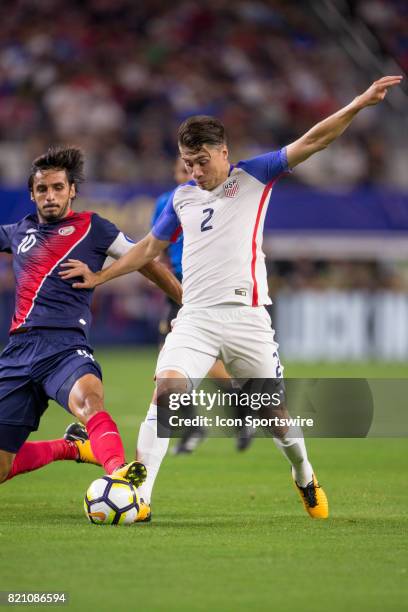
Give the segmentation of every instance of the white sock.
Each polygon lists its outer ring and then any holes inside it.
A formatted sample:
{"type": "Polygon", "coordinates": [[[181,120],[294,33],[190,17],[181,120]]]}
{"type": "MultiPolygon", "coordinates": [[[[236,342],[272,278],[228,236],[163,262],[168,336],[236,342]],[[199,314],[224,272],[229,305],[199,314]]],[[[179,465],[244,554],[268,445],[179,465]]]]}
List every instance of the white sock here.
{"type": "Polygon", "coordinates": [[[139,432],[137,448],[137,456],[140,461],[144,463],[147,469],[147,479],[139,489],[139,493],[146,503],[150,504],[153,487],[162,461],[168,449],[169,443],[169,438],[159,438],[157,435],[157,405],[151,404],[147,413],[145,421],[141,424],[139,432]]]}
{"type": "Polygon", "coordinates": [[[308,459],[307,453],[303,436],[301,430],[295,432],[292,428],[284,438],[273,438],[274,442],[277,447],[286,457],[292,466],[292,474],[296,482],[299,486],[304,487],[312,481],[313,473],[313,469],[308,459]],[[297,435],[300,437],[288,437],[297,435]]]}

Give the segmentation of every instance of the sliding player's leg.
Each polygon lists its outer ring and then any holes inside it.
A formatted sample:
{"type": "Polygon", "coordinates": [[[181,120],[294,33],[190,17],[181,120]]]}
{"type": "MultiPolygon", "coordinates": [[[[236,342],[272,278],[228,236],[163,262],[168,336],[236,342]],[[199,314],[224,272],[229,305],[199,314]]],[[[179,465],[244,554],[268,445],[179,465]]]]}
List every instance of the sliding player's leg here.
{"type": "MultiPolygon", "coordinates": [[[[79,461],[79,451],[77,445],[73,442],[63,439],[57,439],[55,440],[50,440],[26,442],[20,448],[17,453],[12,453],[2,450],[0,452],[0,482],[11,479],[18,475],[36,470],[56,461],[66,460],[79,461]]],[[[4,435],[4,425],[2,428],[4,435]]]]}
{"type": "MultiPolygon", "coordinates": [[[[104,408],[104,395],[100,369],[92,364],[82,365],[68,377],[55,395],[55,399],[72,413],[86,428],[89,440],[84,440],[81,445],[78,440],[79,447],[85,461],[102,465],[106,473],[129,479],[137,486],[146,478],[146,471],[144,467],[136,462],[126,464],[124,449],[121,437],[116,424],[109,413],[104,408]]],[[[53,381],[48,380],[47,384],[49,393],[53,396],[53,381]]]]}
{"type": "MultiPolygon", "coordinates": [[[[245,324],[239,325],[239,319],[230,328],[227,346],[222,355],[231,372],[236,378],[245,379],[265,379],[269,385],[277,385],[277,392],[282,393],[283,388],[279,381],[283,376],[283,368],[279,360],[278,345],[274,340],[274,331],[271,327],[270,317],[264,308],[251,308],[241,315],[245,318],[245,324]]],[[[291,465],[293,479],[308,513],[315,518],[328,518],[328,504],[326,496],[318,483],[308,456],[302,430],[298,427],[271,427],[271,432],[276,446],[284,455],[291,465]]],[[[268,410],[264,409],[262,416],[278,416],[285,419],[288,415],[284,402],[277,408],[268,410]]]]}
{"type": "Polygon", "coordinates": [[[137,486],[145,479],[146,469],[135,462],[126,465],[123,443],[117,427],[109,413],[105,410],[101,368],[93,356],[92,348],[88,346],[82,334],[66,330],[61,350],[61,332],[57,330],[54,336],[42,340],[42,354],[46,355],[36,365],[37,376],[40,378],[44,392],[48,398],[52,398],[78,419],[86,428],[90,440],[76,441],[80,447],[81,455],[86,461],[102,465],[106,473],[129,479],[137,486]]]}
{"type": "Polygon", "coordinates": [[[60,330],[38,330],[11,337],[9,344],[0,356],[0,448],[3,452],[1,459],[1,480],[9,479],[19,474],[37,469],[53,461],[67,459],[106,464],[108,470],[113,471],[125,463],[122,443],[114,423],[103,409],[103,395],[100,368],[93,358],[91,349],[85,344],[81,349],[77,349],[78,341],[83,343],[82,334],[74,333],[71,346],[68,330],[62,337],[60,330]],[[94,441],[96,460],[90,448],[92,443],[79,440],[61,439],[48,441],[26,442],[30,433],[37,430],[41,416],[47,407],[49,398],[53,398],[74,414],[91,429],[91,437],[94,441]],[[108,435],[99,440],[100,434],[116,430],[114,441],[108,435]]]}
{"type": "MultiPolygon", "coordinates": [[[[104,409],[104,397],[102,381],[98,375],[92,372],[84,373],[80,372],[78,377],[73,384],[68,397],[68,406],[71,413],[86,427],[89,438],[90,447],[96,459],[104,468],[109,475],[117,468],[125,463],[125,454],[121,438],[117,427],[110,415],[104,409]]],[[[65,406],[66,401],[61,390],[56,397],[65,406]]]]}
{"type": "Polygon", "coordinates": [[[36,470],[56,460],[78,460],[79,452],[76,444],[63,439],[34,442],[26,442],[31,432],[37,430],[41,416],[47,407],[49,401],[41,388],[30,380],[29,354],[25,365],[25,354],[30,352],[31,347],[29,339],[25,344],[22,351],[20,342],[12,340],[0,357],[0,483],[10,479],[20,474],[36,470]]]}
{"type": "MultiPolygon", "coordinates": [[[[25,442],[30,434],[36,427],[0,422],[0,483],[10,479],[20,474],[36,470],[58,460],[78,460],[79,456],[79,452],[75,443],[62,439],[33,442],[25,442]]],[[[4,419],[6,416],[2,407],[3,402],[0,399],[0,413],[4,419]]],[[[9,406],[13,401],[12,396],[8,396],[8,400],[9,406]]],[[[19,398],[21,401],[21,393],[18,393],[19,398]]],[[[25,406],[20,403],[19,406],[25,406]]]]}

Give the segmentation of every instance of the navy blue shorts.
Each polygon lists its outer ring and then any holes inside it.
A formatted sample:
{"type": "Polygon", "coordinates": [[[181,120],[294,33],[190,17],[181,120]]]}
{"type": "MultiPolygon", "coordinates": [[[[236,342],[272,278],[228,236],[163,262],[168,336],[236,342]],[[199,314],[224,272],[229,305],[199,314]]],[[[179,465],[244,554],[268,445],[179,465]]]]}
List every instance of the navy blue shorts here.
{"type": "Polygon", "coordinates": [[[85,336],[79,331],[68,329],[35,329],[24,333],[12,335],[7,346],[0,356],[0,449],[16,453],[27,438],[30,432],[38,429],[40,419],[47,407],[49,399],[53,399],[69,411],[68,400],[71,389],[77,380],[87,373],[92,373],[102,380],[102,373],[99,364],[94,360],[92,348],[88,345],[85,336]]]}

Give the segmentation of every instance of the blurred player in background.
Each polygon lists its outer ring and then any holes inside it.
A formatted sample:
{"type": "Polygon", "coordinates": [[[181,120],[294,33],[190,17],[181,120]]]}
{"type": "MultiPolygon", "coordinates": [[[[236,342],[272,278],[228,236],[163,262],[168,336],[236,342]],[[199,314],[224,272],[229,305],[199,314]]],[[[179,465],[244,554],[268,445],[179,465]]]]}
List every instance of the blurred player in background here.
{"type": "MultiPolygon", "coordinates": [[[[182,279],[182,258],[183,236],[181,231],[176,239],[168,247],[165,252],[173,273],[181,283],[182,279]]],[[[191,174],[187,172],[184,162],[181,158],[177,158],[174,167],[174,179],[177,185],[181,185],[187,182],[191,179],[191,174]]],[[[152,227],[156,223],[174,190],[170,190],[162,194],[157,198],[152,218],[152,227]]],[[[170,321],[177,316],[179,305],[174,302],[169,302],[174,308],[174,315],[170,321]]],[[[170,327],[163,326],[163,331],[160,332],[164,342],[165,337],[170,329],[170,327]]]]}
{"type": "MultiPolygon", "coordinates": [[[[193,452],[206,436],[205,428],[198,426],[185,427],[181,440],[173,448],[174,455],[193,452]]],[[[166,262],[178,280],[182,283],[182,269],[183,235],[181,231],[179,234],[162,255],[166,255],[162,261],[166,262]]],[[[166,310],[159,324],[159,343],[160,351],[163,346],[167,335],[171,330],[171,322],[176,319],[181,305],[168,298],[166,302],[166,310]]],[[[218,359],[207,375],[210,378],[214,379],[225,392],[234,393],[238,391],[232,385],[230,377],[222,361],[218,359]]],[[[242,451],[248,448],[253,438],[253,429],[244,426],[237,429],[237,450],[242,451]]],[[[181,185],[191,180],[191,174],[187,170],[183,160],[179,157],[176,161],[174,167],[174,178],[177,185],[181,185]]],[[[174,190],[171,190],[162,194],[157,198],[152,218],[152,227],[154,226],[166,206],[174,190]]],[[[248,412],[246,408],[234,406],[235,416],[244,419],[248,412]]],[[[193,406],[183,408],[185,418],[194,418],[196,413],[193,406]]]]}
{"type": "MultiPolygon", "coordinates": [[[[157,435],[157,405],[168,407],[169,393],[190,391],[192,381],[201,380],[213,365],[219,353],[234,377],[249,379],[278,379],[283,376],[270,319],[263,305],[270,304],[262,244],[264,219],[273,184],[284,174],[327,146],[342,134],[361,110],[383,100],[389,88],[400,84],[402,76],[388,76],[378,80],[349,104],[317,124],[297,140],[281,149],[232,165],[229,160],[224,126],[217,118],[204,116],[190,117],[180,126],[178,138],[180,153],[193,180],[175,190],[151,232],[126,255],[106,269],[93,274],[84,263],[68,262],[63,277],[68,279],[82,275],[83,281],[72,285],[78,289],[89,288],[140,268],[163,252],[181,225],[184,235],[183,262],[183,306],[159,356],[156,372],[157,392],[139,432],[138,457],[147,465],[148,477],[141,490],[142,497],[149,504],[155,479],[170,441],[157,435]]],[[[308,457],[301,429],[274,428],[271,432],[277,446],[290,462],[294,482],[309,517],[325,519],[329,513],[327,497],[320,486],[308,457]]]]}
{"type": "MultiPolygon", "coordinates": [[[[12,253],[16,287],[16,305],[11,327],[9,344],[0,356],[0,482],[41,467],[53,461],[66,459],[101,464],[107,473],[126,478],[138,486],[147,475],[144,466],[136,461],[126,465],[122,441],[116,425],[104,406],[101,368],[94,358],[89,342],[92,291],[72,291],[71,282],[60,279],[57,265],[71,255],[86,260],[91,268],[98,271],[108,256],[119,258],[135,245],[112,223],[93,212],[74,212],[72,204],[83,176],[83,153],[77,148],[50,149],[33,162],[28,182],[31,198],[36,206],[36,214],[29,215],[16,224],[0,226],[0,251],[12,253]],[[83,426],[77,423],[68,428],[65,439],[36,442],[25,442],[30,433],[36,430],[51,397],[80,420],[83,426]]],[[[181,300],[181,286],[168,269],[160,263],[153,262],[140,271],[168,292],[174,300],[181,300]]]]}

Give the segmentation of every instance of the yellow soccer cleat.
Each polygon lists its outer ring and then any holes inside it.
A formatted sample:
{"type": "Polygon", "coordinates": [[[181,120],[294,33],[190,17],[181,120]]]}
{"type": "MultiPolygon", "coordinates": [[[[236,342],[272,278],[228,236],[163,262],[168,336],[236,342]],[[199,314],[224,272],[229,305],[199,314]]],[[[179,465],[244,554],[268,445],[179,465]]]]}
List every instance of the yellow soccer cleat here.
{"type": "Polygon", "coordinates": [[[320,519],[327,519],[329,515],[329,508],[327,496],[322,488],[319,484],[314,474],[313,475],[313,480],[305,487],[301,487],[294,481],[296,487],[302,500],[305,509],[310,517],[320,519]]]}
{"type": "Polygon", "coordinates": [[[96,465],[100,465],[93,453],[85,426],[78,422],[69,425],[66,430],[63,438],[72,442],[77,446],[78,452],[78,458],[75,460],[79,463],[87,463],[96,465]]]}
{"type": "Polygon", "coordinates": [[[138,515],[135,521],[136,522],[150,522],[152,518],[150,504],[147,504],[141,497],[139,505],[139,510],[138,515]]]}
{"type": "Polygon", "coordinates": [[[113,478],[125,479],[130,482],[137,488],[141,486],[146,479],[147,475],[147,471],[145,466],[142,462],[134,461],[124,465],[119,468],[109,475],[113,478]]]}
{"type": "Polygon", "coordinates": [[[91,445],[89,440],[84,441],[74,441],[78,449],[78,456],[77,463],[85,463],[92,464],[100,466],[100,464],[95,457],[92,450],[91,445]]]}

